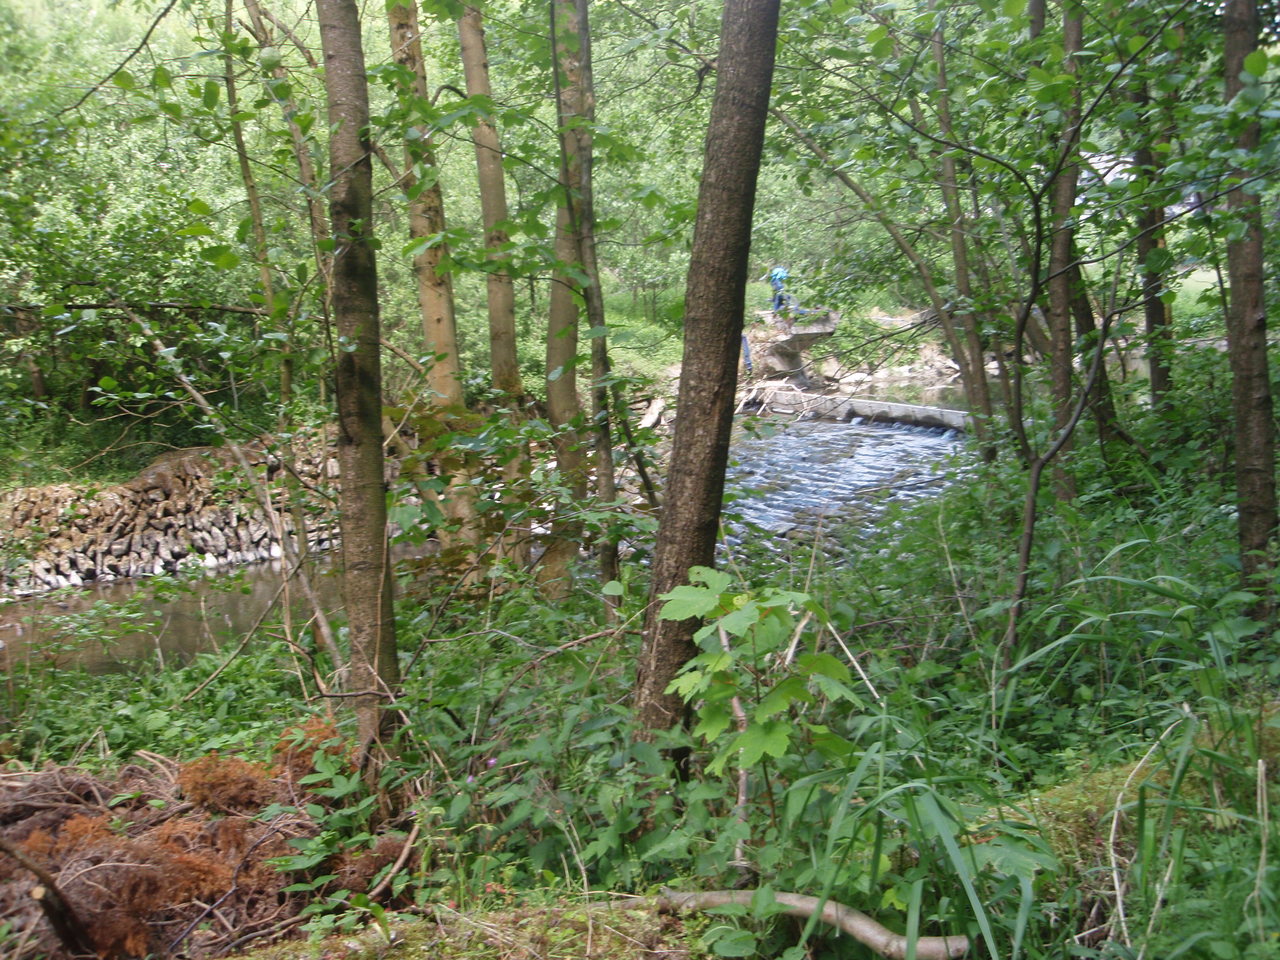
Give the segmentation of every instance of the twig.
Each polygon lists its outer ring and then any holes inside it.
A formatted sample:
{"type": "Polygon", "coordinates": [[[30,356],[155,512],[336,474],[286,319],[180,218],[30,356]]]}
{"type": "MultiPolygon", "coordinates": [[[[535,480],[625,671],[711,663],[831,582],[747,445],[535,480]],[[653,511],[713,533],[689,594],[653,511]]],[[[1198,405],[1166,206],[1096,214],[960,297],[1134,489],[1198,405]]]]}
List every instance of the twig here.
{"type": "Polygon", "coordinates": [[[195,688],[182,698],[181,703],[186,703],[196,696],[221,675],[239,656],[250,642],[256,635],[266,618],[274,608],[294,572],[290,572],[282,581],[269,603],[259,615],[234,651],[203,681],[195,688]]]}
{"type": "Polygon", "coordinates": [[[415,822],[406,839],[396,860],[384,876],[367,894],[370,901],[376,900],[390,884],[395,876],[404,866],[421,832],[421,822],[415,822]]]}
{"type": "Polygon", "coordinates": [[[828,624],[828,628],[831,634],[848,658],[873,697],[877,703],[883,705],[883,699],[872,683],[869,677],[862,667],[856,655],[851,652],[838,632],[834,627],[828,624]]]}
{"type": "Polygon", "coordinates": [[[55,116],[60,116],[78,108],[83,104],[121,70],[147,45],[152,34],[160,23],[177,4],[177,0],[169,0],[169,2],[153,20],[140,42],[135,47],[125,58],[102,79],[89,88],[80,99],[70,106],[59,111],[55,116]]]}
{"type": "Polygon", "coordinates": [[[186,939],[205,918],[211,914],[217,915],[217,908],[225,902],[238,891],[238,878],[246,863],[257,848],[267,841],[273,838],[280,832],[280,828],[273,823],[270,828],[250,846],[234,869],[230,888],[218,899],[188,924],[184,929],[169,945],[168,952],[172,953],[182,941],[186,939]]]}
{"type": "MultiPolygon", "coordinates": [[[[739,763],[737,794],[734,809],[734,816],[743,825],[747,825],[747,807],[749,787],[749,772],[746,766],[739,763]]],[[[748,720],[739,696],[735,692],[730,701],[735,723],[740,734],[745,733],[748,727],[748,720]]],[[[740,836],[735,845],[733,865],[744,869],[750,865],[745,852],[745,836],[740,836]]],[[[722,624],[717,626],[722,649],[728,655],[732,656],[732,647],[726,631],[722,624]]]]}
{"type": "Polygon", "coordinates": [[[1126,947],[1132,946],[1124,904],[1125,885],[1120,870],[1119,859],[1116,853],[1123,800],[1126,792],[1137,775],[1145,766],[1171,732],[1188,718],[1189,712],[1187,716],[1180,717],[1168,725],[1130,772],[1115,799],[1108,839],[1108,856],[1111,866],[1112,880],[1116,898],[1116,912],[1119,922],[1121,938],[1126,947]]]}
{"type": "Polygon", "coordinates": [[[281,934],[287,930],[304,922],[307,918],[303,916],[295,916],[258,931],[247,934],[238,938],[225,946],[226,953],[232,952],[255,939],[281,934]]]}

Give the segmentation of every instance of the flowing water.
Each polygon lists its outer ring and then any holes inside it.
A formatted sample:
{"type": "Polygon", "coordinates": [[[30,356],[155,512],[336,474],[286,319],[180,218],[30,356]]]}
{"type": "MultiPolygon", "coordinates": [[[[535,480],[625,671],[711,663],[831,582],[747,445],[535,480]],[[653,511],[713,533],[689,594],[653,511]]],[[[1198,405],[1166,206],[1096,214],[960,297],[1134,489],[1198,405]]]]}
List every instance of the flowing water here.
{"type": "MultiPolygon", "coordinates": [[[[730,521],[728,543],[731,548],[748,536],[812,542],[824,532],[839,528],[846,538],[867,532],[876,524],[880,503],[910,501],[934,495],[947,478],[948,467],[961,442],[954,431],[896,425],[815,421],[794,422],[775,435],[744,436],[735,441],[727,477],[729,489],[736,494],[729,513],[741,519],[730,521]]],[[[839,549],[833,541],[822,541],[828,552],[839,549]]]]}
{"type": "MultiPolygon", "coordinates": [[[[745,538],[781,549],[796,541],[821,543],[824,550],[835,553],[844,548],[820,535],[839,527],[844,542],[875,526],[879,503],[931,497],[945,480],[948,462],[961,443],[954,433],[929,428],[822,421],[790,422],[751,419],[754,431],[740,430],[734,443],[728,481],[733,494],[726,545],[731,550],[745,538]]],[[[28,663],[76,664],[92,672],[105,672],[154,653],[163,662],[181,662],[195,653],[242,639],[286,591],[279,562],[249,566],[230,573],[205,575],[181,586],[170,580],[116,581],[34,597],[0,606],[0,671],[12,671],[28,663]]],[[[318,593],[337,602],[338,590],[332,572],[320,567],[318,593]]]]}

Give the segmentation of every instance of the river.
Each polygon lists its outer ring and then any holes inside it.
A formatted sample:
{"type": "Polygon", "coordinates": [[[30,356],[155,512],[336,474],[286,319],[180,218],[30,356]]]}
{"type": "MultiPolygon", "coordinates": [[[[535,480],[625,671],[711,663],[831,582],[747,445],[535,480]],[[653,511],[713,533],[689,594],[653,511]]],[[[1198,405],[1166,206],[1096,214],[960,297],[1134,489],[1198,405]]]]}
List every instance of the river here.
{"type": "MultiPolygon", "coordinates": [[[[733,496],[728,512],[726,549],[735,550],[745,539],[782,551],[790,545],[819,543],[826,553],[845,549],[822,534],[839,528],[844,544],[871,531],[883,503],[932,496],[944,482],[950,461],[962,442],[953,432],[906,426],[746,418],[736,436],[727,480],[733,496]]],[[[184,661],[197,652],[242,639],[284,592],[282,569],[278,562],[245,566],[231,573],[199,574],[181,584],[169,578],[102,583],[14,601],[0,607],[0,670],[13,671],[40,663],[63,666],[75,664],[90,672],[113,671],[141,658],[156,655],[161,663],[184,661]]],[[[337,599],[339,589],[332,572],[320,567],[320,595],[337,599]]]]}

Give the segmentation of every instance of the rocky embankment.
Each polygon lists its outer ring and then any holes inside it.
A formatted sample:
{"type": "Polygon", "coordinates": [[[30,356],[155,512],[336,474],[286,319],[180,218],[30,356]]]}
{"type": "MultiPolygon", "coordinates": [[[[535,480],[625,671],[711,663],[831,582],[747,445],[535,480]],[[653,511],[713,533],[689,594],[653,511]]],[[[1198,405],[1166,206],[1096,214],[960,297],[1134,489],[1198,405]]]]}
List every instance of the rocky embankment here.
{"type": "MultiPolygon", "coordinates": [[[[106,488],[67,484],[12,490],[0,496],[0,595],[17,596],[89,582],[172,573],[185,563],[214,568],[281,557],[281,536],[294,537],[285,467],[279,456],[260,445],[242,448],[272,501],[271,517],[258,502],[230,451],[224,448],[195,448],[164,455],[132,481],[106,488]]],[[[325,550],[336,535],[330,488],[336,483],[337,463],[321,443],[296,457],[294,470],[306,520],[309,548],[325,550]]]]}

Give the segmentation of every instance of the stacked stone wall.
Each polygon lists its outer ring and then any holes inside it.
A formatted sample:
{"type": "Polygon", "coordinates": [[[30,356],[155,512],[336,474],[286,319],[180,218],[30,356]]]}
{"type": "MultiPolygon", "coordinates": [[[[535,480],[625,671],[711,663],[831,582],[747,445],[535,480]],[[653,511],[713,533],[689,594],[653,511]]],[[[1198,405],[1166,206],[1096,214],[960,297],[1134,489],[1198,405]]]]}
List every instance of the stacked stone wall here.
{"type": "MultiPolygon", "coordinates": [[[[242,449],[271,496],[272,516],[265,512],[230,451],[223,448],[196,448],[163,455],[135,479],[108,489],[69,484],[13,490],[0,496],[0,593],[15,596],[92,582],[176,572],[183,563],[215,568],[282,557],[281,536],[295,537],[285,468],[278,456],[259,445],[242,449]]],[[[296,488],[301,490],[310,549],[326,550],[337,536],[335,497],[337,463],[322,443],[295,458],[296,488]]]]}

